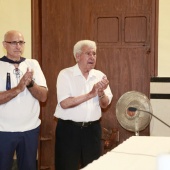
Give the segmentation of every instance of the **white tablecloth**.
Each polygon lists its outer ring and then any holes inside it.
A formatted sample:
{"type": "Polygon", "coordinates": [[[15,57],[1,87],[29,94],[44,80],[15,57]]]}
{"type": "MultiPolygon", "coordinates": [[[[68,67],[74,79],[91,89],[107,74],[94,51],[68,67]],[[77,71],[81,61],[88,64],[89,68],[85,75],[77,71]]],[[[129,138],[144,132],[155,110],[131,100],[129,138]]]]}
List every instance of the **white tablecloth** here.
{"type": "Polygon", "coordinates": [[[163,137],[143,136],[133,136],[128,139],[106,154],[102,156],[97,160],[94,161],[90,164],[86,166],[83,170],[158,170],[158,159],[161,155],[165,155],[170,154],[170,137],[163,137]]]}

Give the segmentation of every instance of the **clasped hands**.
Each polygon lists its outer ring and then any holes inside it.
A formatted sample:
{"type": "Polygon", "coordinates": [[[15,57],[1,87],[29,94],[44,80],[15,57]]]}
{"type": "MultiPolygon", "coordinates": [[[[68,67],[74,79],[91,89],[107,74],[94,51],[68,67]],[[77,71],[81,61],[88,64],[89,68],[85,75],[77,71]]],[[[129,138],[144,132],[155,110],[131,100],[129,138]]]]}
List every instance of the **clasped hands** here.
{"type": "Polygon", "coordinates": [[[33,75],[34,73],[32,69],[27,68],[27,71],[26,72],[21,79],[17,87],[20,88],[21,91],[23,91],[27,85],[29,85],[33,78],[33,75]]]}
{"type": "Polygon", "coordinates": [[[106,76],[103,76],[102,80],[98,82],[95,84],[94,85],[92,89],[92,94],[93,92],[95,96],[98,95],[99,96],[103,96],[104,95],[104,91],[107,87],[109,83],[109,82],[106,76]]]}

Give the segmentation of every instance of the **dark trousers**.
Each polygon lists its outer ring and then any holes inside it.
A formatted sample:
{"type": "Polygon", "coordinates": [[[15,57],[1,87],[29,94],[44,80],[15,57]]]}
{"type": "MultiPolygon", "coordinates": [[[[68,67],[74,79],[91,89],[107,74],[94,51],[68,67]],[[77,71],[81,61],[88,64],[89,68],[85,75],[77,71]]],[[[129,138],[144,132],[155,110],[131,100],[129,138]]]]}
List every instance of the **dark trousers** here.
{"type": "Polygon", "coordinates": [[[55,158],[55,162],[56,170],[77,170],[81,167],[81,168],[86,166],[86,165],[99,158],[101,154],[101,128],[100,123],[99,121],[86,127],[81,127],[67,121],[64,121],[59,119],[57,124],[56,131],[56,139],[55,158]]]}
{"type": "Polygon", "coordinates": [[[11,170],[13,161],[14,152],[16,151],[17,156],[18,168],[20,170],[36,170],[36,160],[38,143],[39,129],[39,127],[33,130],[22,132],[0,132],[0,170],[11,170]]]}

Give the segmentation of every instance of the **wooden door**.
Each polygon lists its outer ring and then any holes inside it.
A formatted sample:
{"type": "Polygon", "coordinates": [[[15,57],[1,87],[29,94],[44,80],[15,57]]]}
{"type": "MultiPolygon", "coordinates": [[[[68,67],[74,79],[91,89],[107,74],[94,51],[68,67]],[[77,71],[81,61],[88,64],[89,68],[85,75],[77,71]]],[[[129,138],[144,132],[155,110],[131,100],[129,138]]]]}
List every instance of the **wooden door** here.
{"type": "MultiPolygon", "coordinates": [[[[108,109],[103,110],[103,115],[101,123],[104,128],[117,128],[119,132],[119,144],[134,134],[122,128],[118,122],[115,115],[117,100],[127,91],[135,90],[144,93],[149,97],[150,89],[150,76],[153,76],[157,74],[157,31],[156,27],[157,19],[157,14],[156,16],[158,2],[155,0],[61,0],[50,0],[46,1],[40,0],[36,1],[32,0],[32,22],[33,58],[39,60],[47,80],[49,91],[48,101],[42,106],[41,117],[42,123],[41,128],[39,154],[39,169],[54,169],[55,126],[57,122],[53,116],[57,102],[56,95],[56,79],[58,74],[61,69],[74,65],[75,63],[73,55],[73,46],[78,40],[85,39],[95,40],[98,46],[97,53],[97,63],[96,68],[104,72],[107,76],[110,82],[110,86],[114,96],[111,104],[108,109]]],[[[139,134],[141,135],[149,135],[149,129],[148,127],[139,134]]]]}

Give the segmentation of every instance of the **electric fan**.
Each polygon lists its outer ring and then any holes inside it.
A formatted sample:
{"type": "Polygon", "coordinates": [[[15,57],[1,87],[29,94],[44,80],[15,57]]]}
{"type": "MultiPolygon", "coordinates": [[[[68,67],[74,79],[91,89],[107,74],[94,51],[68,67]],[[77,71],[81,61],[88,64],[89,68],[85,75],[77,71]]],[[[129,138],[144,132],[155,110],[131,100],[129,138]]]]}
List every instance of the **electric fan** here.
{"type": "Polygon", "coordinates": [[[135,132],[135,135],[138,136],[140,131],[144,130],[147,127],[151,120],[152,116],[152,107],[148,98],[143,94],[139,92],[135,91],[130,91],[128,92],[127,92],[120,97],[116,105],[116,116],[118,121],[123,128],[130,131],[135,132]]]}

